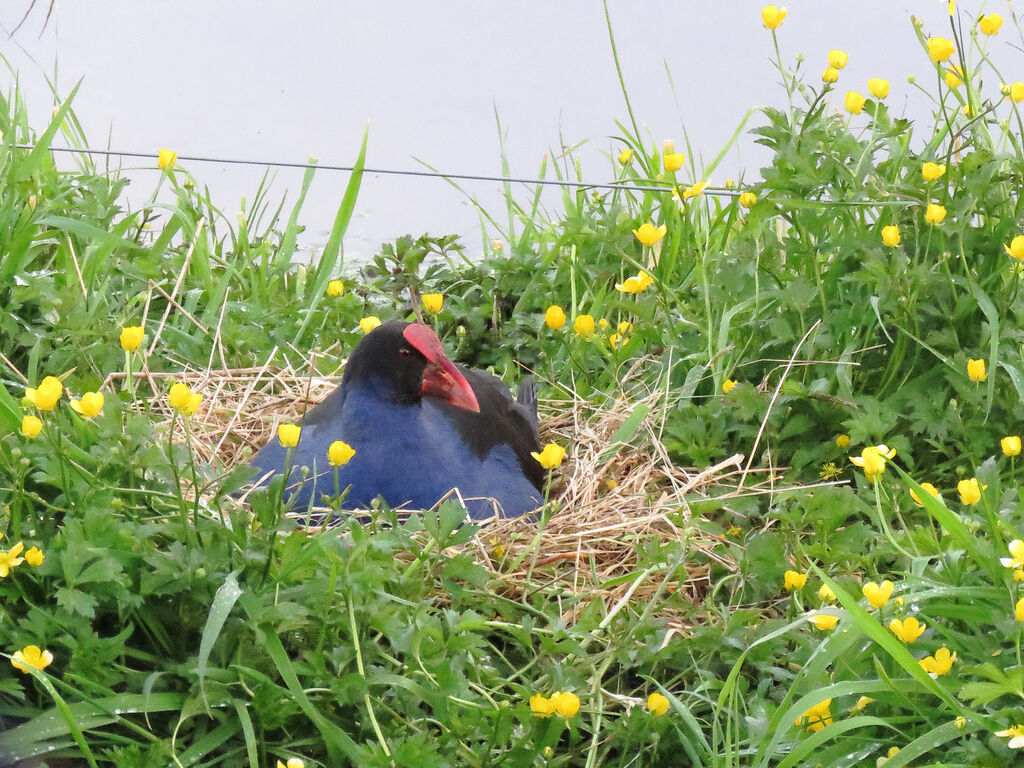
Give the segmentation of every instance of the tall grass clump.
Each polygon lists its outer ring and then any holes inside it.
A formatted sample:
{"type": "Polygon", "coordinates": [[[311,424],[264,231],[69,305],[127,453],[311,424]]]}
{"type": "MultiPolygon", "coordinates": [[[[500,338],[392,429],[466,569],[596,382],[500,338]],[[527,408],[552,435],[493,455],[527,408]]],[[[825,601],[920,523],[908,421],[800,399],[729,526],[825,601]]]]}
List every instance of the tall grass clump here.
{"type": "MultiPolygon", "coordinates": [[[[328,244],[309,267],[296,262],[303,201],[316,175],[309,170],[294,200],[276,200],[265,182],[237,219],[226,217],[171,150],[153,158],[151,198],[135,210],[124,201],[125,177],[80,155],[71,171],[55,164],[53,143],[87,144],[66,93],[41,132],[30,126],[17,89],[0,101],[0,656],[0,765],[67,759],[94,765],[626,766],[1014,765],[1023,747],[1024,524],[1017,464],[1021,452],[1024,223],[1017,192],[1024,186],[1024,86],[995,70],[988,49],[1010,31],[1000,16],[951,8],[949,30],[910,29],[936,77],[909,84],[932,100],[931,121],[913,122],[889,111],[899,84],[846,82],[846,51],[820,52],[821,77],[789,64],[784,9],[766,5],[761,16],[781,84],[780,101],[747,117],[771,158],[754,182],[711,183],[722,154],[702,168],[688,143],[643,135],[628,98],[609,159],[617,189],[565,188],[556,206],[508,187],[504,212],[483,211],[485,257],[468,260],[458,239],[441,234],[396,238],[364,266],[345,264],[342,242],[361,183],[365,138],[344,187],[328,244]],[[279,484],[238,499],[247,456],[329,391],[351,347],[376,321],[399,316],[432,323],[457,358],[514,380],[525,367],[542,381],[544,435],[568,450],[540,519],[467,526],[456,503],[407,517],[380,505],[355,518],[284,514],[279,484]]],[[[579,171],[571,152],[540,168],[541,177],[579,171]]]]}

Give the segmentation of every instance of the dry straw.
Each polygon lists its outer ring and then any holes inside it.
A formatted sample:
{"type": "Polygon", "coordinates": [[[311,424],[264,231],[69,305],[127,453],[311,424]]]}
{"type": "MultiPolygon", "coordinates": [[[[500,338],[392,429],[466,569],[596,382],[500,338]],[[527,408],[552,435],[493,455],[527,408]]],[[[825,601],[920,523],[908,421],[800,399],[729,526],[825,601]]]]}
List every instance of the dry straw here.
{"type": "MultiPolygon", "coordinates": [[[[490,520],[462,550],[470,550],[501,584],[504,596],[523,600],[536,591],[557,590],[564,602],[563,619],[572,622],[593,598],[604,600],[606,612],[655,610],[675,633],[686,631],[685,609],[708,593],[713,566],[726,573],[737,567],[720,529],[693,514],[691,504],[713,498],[721,514],[728,517],[730,498],[776,492],[777,472],[745,468],[739,453],[700,471],[674,465],[661,439],[667,412],[678,405],[670,391],[645,388],[654,360],[641,360],[624,372],[619,394],[594,403],[567,391],[562,399],[541,401],[542,442],[557,442],[569,449],[565,463],[555,472],[550,495],[556,509],[540,523],[534,518],[490,520]],[[683,543],[674,551],[687,553],[679,562],[653,565],[641,552],[671,541],[683,543]]],[[[188,434],[197,457],[226,472],[273,437],[280,422],[300,422],[304,412],[323,399],[340,383],[340,368],[322,361],[306,360],[300,370],[274,368],[268,364],[251,368],[144,375],[154,393],[150,407],[163,413],[168,427],[173,419],[164,395],[172,379],[204,393],[203,407],[189,422],[188,434]]],[[[177,440],[187,439],[180,419],[173,421],[177,440]]]]}

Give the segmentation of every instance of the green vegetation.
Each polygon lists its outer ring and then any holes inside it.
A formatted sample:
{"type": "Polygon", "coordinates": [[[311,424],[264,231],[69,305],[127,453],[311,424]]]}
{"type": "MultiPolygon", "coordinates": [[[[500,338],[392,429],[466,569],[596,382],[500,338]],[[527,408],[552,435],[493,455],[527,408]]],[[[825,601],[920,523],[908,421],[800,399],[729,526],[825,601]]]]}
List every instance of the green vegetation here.
{"type": "MultiPolygon", "coordinates": [[[[67,756],[94,766],[270,766],[294,756],[309,766],[703,766],[1014,766],[1024,695],[1024,522],[1018,472],[1024,393],[1024,221],[1019,192],[1024,186],[1024,82],[1004,86],[985,54],[997,21],[953,17],[949,41],[917,28],[922,54],[935,61],[934,124],[921,126],[890,115],[882,80],[849,95],[837,54],[820,84],[784,66],[785,22],[768,12],[786,104],[757,113],[753,133],[773,154],[757,185],[712,189],[690,150],[650,143],[632,114],[619,126],[622,156],[609,158],[622,190],[564,190],[557,212],[509,192],[504,213],[482,211],[487,257],[472,263],[452,237],[400,238],[359,270],[343,264],[342,241],[361,181],[362,150],[325,250],[309,269],[294,263],[308,175],[289,208],[262,186],[239,220],[225,216],[181,163],[159,170],[151,205],[125,210],[123,178],[79,156],[75,171],[59,171],[48,148],[55,138],[86,144],[66,95],[45,131],[33,131],[17,90],[0,102],[0,579],[0,655],[13,660],[0,671],[0,760],[67,756]],[[429,293],[445,295],[426,315],[458,359],[516,379],[518,362],[536,371],[549,398],[582,397],[595,423],[618,402],[658,402],[656,435],[671,461],[701,469],[741,452],[775,477],[773,493],[737,493],[735,474],[666,511],[667,526],[629,539],[631,572],[604,578],[598,556],[544,558],[545,538],[529,520],[491,540],[450,504],[400,523],[388,509],[325,531],[282,516],[272,492],[255,492],[245,508],[228,496],[241,482],[200,424],[227,424],[232,412],[217,386],[167,394],[183,372],[264,366],[332,372],[362,334],[361,319],[411,317],[429,293]],[[126,326],[144,326],[142,346],[126,352],[118,337],[126,326]],[[578,589],[577,563],[595,588],[578,589]]],[[[632,416],[622,422],[609,476],[624,484],[642,442],[632,416]]],[[[633,494],[652,507],[667,485],[655,479],[633,494]]],[[[556,503],[539,526],[588,511],[556,503]]],[[[581,451],[564,429],[567,466],[581,451]]],[[[243,439],[229,430],[226,449],[238,457],[243,439]]]]}

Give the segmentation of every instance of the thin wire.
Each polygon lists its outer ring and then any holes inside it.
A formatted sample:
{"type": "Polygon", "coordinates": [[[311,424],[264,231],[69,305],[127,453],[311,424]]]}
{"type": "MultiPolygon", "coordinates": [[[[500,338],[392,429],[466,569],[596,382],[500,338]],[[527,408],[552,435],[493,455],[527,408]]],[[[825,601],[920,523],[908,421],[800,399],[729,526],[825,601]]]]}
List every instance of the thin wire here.
{"type": "MultiPolygon", "coordinates": [[[[445,173],[428,171],[369,168],[364,167],[363,173],[494,182],[591,189],[607,189],[627,191],[658,192],[669,191],[678,185],[670,184],[666,186],[646,185],[627,182],[600,183],[468,174],[445,173]]],[[[355,167],[340,165],[275,161],[260,161],[244,159],[178,155],[176,159],[184,161],[235,165],[268,166],[283,168],[310,169],[351,172],[355,167]]],[[[139,152],[50,146],[49,151],[147,159],[152,159],[156,156],[151,152],[139,152]]],[[[731,196],[740,194],[739,190],[715,190],[708,187],[704,193],[731,196]]],[[[36,149],[34,144],[14,144],[17,149],[36,149]]]]}

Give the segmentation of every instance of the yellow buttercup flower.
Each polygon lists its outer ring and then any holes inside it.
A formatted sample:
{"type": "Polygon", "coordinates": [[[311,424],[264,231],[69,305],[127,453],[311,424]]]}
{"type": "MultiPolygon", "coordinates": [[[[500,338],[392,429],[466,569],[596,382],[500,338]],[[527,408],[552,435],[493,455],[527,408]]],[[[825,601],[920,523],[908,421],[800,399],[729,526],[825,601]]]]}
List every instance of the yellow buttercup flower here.
{"type": "MultiPolygon", "coordinates": [[[[937,499],[939,498],[939,491],[932,483],[924,482],[919,484],[925,492],[937,499]]],[[[910,494],[912,499],[917,506],[924,507],[923,503],[915,491],[911,489],[910,494]]]]}
{"type": "Polygon", "coordinates": [[[964,81],[963,69],[958,65],[953,65],[946,71],[944,79],[947,86],[955,89],[962,85],[964,81]]]}
{"type": "Polygon", "coordinates": [[[682,196],[684,201],[703,194],[708,182],[706,181],[701,181],[684,189],[682,196]]]}
{"type": "Polygon", "coordinates": [[[625,345],[629,340],[629,338],[620,333],[616,332],[609,337],[609,343],[612,349],[618,349],[625,345]]]}
{"type": "Polygon", "coordinates": [[[26,389],[25,396],[34,406],[40,410],[47,411],[53,410],[60,398],[63,391],[63,386],[61,380],[53,376],[46,376],[36,389],[26,389]]]}
{"type": "Polygon", "coordinates": [[[847,65],[848,59],[848,54],[842,50],[834,49],[829,51],[828,57],[829,67],[839,70],[843,69],[847,65]]]}
{"type": "Polygon", "coordinates": [[[921,171],[923,180],[927,182],[933,181],[939,178],[945,174],[946,170],[945,164],[938,164],[931,161],[923,163],[921,171]]]}
{"type": "Polygon", "coordinates": [[[24,562],[24,558],[20,556],[24,549],[24,544],[20,541],[11,547],[11,549],[6,551],[0,550],[0,578],[6,578],[14,568],[24,562]]]}
{"type": "Polygon", "coordinates": [[[839,620],[837,616],[828,614],[814,614],[807,617],[808,622],[812,624],[817,629],[823,631],[831,631],[836,627],[839,620]]]}
{"type": "Polygon", "coordinates": [[[987,380],[986,365],[984,359],[968,359],[967,364],[967,371],[970,381],[977,383],[987,380]]]}
{"type": "Polygon", "coordinates": [[[341,440],[336,440],[331,443],[328,449],[328,459],[331,466],[339,467],[348,463],[354,456],[356,452],[350,445],[341,440]]]}
{"type": "Polygon", "coordinates": [[[928,656],[918,661],[920,666],[933,677],[943,676],[950,672],[953,664],[957,658],[956,652],[951,653],[949,649],[945,647],[940,647],[933,656],[928,656]]]}
{"type": "Polygon", "coordinates": [[[883,99],[887,98],[890,89],[890,85],[889,81],[882,78],[870,78],[867,83],[870,94],[878,99],[883,99]]]}
{"type": "Polygon", "coordinates": [[[1014,539],[1009,543],[1008,547],[1011,557],[1000,559],[1001,564],[1005,567],[1019,569],[1024,568],[1024,541],[1018,539],[1014,539]]]}
{"type": "Polygon", "coordinates": [[[997,34],[1003,23],[1003,18],[996,12],[991,14],[983,15],[979,20],[979,28],[982,33],[989,36],[997,34]]]}
{"type": "Polygon", "coordinates": [[[580,708],[580,700],[574,693],[568,692],[556,692],[551,696],[550,700],[555,712],[560,716],[564,718],[570,718],[576,715],[580,708]]]}
{"type": "Polygon", "coordinates": [[[618,162],[624,166],[630,164],[632,160],[633,156],[633,150],[629,149],[623,149],[618,156],[618,162]]]}
{"type": "Polygon", "coordinates": [[[294,448],[299,443],[301,432],[301,426],[293,424],[280,424],[278,428],[278,439],[282,447],[287,448],[294,448]]]}
{"type": "Polygon", "coordinates": [[[187,384],[179,382],[172,385],[168,395],[168,401],[169,405],[183,415],[190,416],[196,413],[201,403],[202,395],[191,391],[187,384]]]}
{"type": "Polygon", "coordinates": [[[332,298],[339,298],[345,293],[345,286],[343,280],[331,280],[328,284],[326,294],[332,298]]]}
{"type": "Polygon", "coordinates": [[[834,83],[838,81],[839,75],[838,69],[831,67],[827,67],[822,74],[821,78],[824,83],[834,83]]]}
{"type": "Polygon", "coordinates": [[[29,645],[22,649],[17,651],[12,655],[11,664],[17,669],[25,674],[29,674],[30,669],[43,670],[52,663],[54,659],[53,655],[50,651],[41,649],[37,646],[33,645],[29,645]]]}
{"type": "Polygon", "coordinates": [[[549,717],[555,712],[554,702],[541,694],[537,693],[530,698],[529,703],[532,713],[538,717],[549,717]]]}
{"type": "Polygon", "coordinates": [[[726,379],[722,385],[722,389],[723,393],[728,394],[736,385],[738,383],[737,380],[730,379],[726,379]]]}
{"type": "Polygon", "coordinates": [[[615,289],[621,292],[635,294],[640,293],[653,283],[653,279],[646,271],[641,270],[638,275],[627,278],[623,283],[615,285],[615,289]]]}
{"type": "Polygon", "coordinates": [[[682,153],[669,153],[664,155],[664,164],[666,172],[675,172],[681,168],[685,161],[685,155],[682,153]]]}
{"type": "Polygon", "coordinates": [[[831,697],[815,705],[809,709],[802,715],[795,720],[795,724],[799,726],[806,723],[806,729],[811,732],[819,731],[833,722],[830,710],[831,697]]]}
{"type": "Polygon", "coordinates": [[[863,449],[860,457],[850,457],[850,461],[864,470],[866,479],[870,482],[874,482],[877,477],[884,473],[886,462],[895,456],[895,449],[890,449],[883,443],[876,446],[868,446],[863,449]]]}
{"type": "Polygon", "coordinates": [[[919,639],[926,629],[926,624],[919,622],[916,617],[909,617],[904,620],[894,619],[890,622],[889,627],[899,640],[904,643],[912,643],[919,639]]]}
{"type": "Polygon", "coordinates": [[[835,439],[835,443],[840,449],[844,449],[850,446],[851,441],[849,436],[845,434],[840,434],[835,439]]]}
{"type": "Polygon", "coordinates": [[[793,570],[786,570],[784,574],[784,586],[786,590],[793,591],[801,590],[805,586],[807,579],[807,575],[793,570]]]}
{"type": "Polygon", "coordinates": [[[893,581],[885,580],[880,584],[870,581],[862,585],[862,593],[869,602],[873,608],[881,608],[888,602],[892,594],[894,587],[893,581]]]}
{"type": "Polygon", "coordinates": [[[1000,441],[1000,445],[1004,455],[1011,457],[1018,456],[1021,452],[1022,445],[1020,436],[1005,436],[1000,441]]]}
{"type": "Polygon", "coordinates": [[[1011,240],[1010,244],[1004,244],[1004,248],[1007,254],[1018,260],[1024,260],[1024,235],[1017,235],[1011,240]]]}
{"type": "Polygon", "coordinates": [[[289,758],[285,764],[280,760],[277,761],[276,768],[305,768],[304,761],[299,758],[289,758]]]}
{"type": "Polygon", "coordinates": [[[359,322],[360,327],[366,335],[368,334],[381,325],[380,319],[376,316],[370,316],[363,317],[359,322]]]}
{"type": "Polygon", "coordinates": [[[37,417],[33,415],[25,415],[22,420],[20,432],[23,436],[29,439],[35,439],[40,433],[43,426],[42,421],[37,417]]]}
{"type": "Polygon", "coordinates": [[[925,217],[926,222],[933,224],[938,224],[942,222],[946,216],[947,212],[944,206],[933,203],[929,203],[926,210],[925,217]]]}
{"type": "Polygon", "coordinates": [[[619,334],[626,335],[632,334],[634,329],[632,323],[628,321],[620,321],[617,326],[617,331],[619,334]]]}
{"type": "Polygon", "coordinates": [[[670,707],[670,703],[666,696],[656,692],[649,695],[647,702],[647,708],[653,717],[659,717],[665,715],[668,711],[670,707]]]}
{"type": "Polygon", "coordinates": [[[42,565],[45,559],[44,553],[37,547],[33,546],[25,552],[24,561],[30,565],[30,566],[37,567],[42,565]]]}
{"type": "Polygon", "coordinates": [[[1014,82],[1010,87],[1010,95],[1013,101],[1017,103],[1024,101],[1024,82],[1014,82]]]}
{"type": "Polygon", "coordinates": [[[595,330],[595,321],[592,315],[586,314],[577,316],[574,320],[574,331],[577,335],[586,337],[594,334],[595,330]]]}
{"type": "Polygon", "coordinates": [[[160,170],[165,171],[173,168],[177,160],[177,156],[176,152],[166,149],[161,149],[158,153],[158,166],[160,170]]]}
{"type": "Polygon", "coordinates": [[[881,233],[883,244],[890,247],[894,247],[900,245],[900,235],[898,227],[895,225],[888,225],[882,228],[881,233]]]}
{"type": "Polygon", "coordinates": [[[531,452],[531,456],[539,462],[543,468],[550,470],[556,468],[561,465],[566,451],[563,447],[555,443],[547,443],[541,452],[531,452]]]}
{"type": "Polygon", "coordinates": [[[597,325],[599,328],[604,329],[608,328],[610,324],[606,318],[602,318],[598,321],[597,325]]]}
{"type": "Polygon", "coordinates": [[[950,58],[955,52],[955,47],[951,40],[941,37],[928,38],[927,44],[930,58],[933,63],[939,63],[944,62],[950,58]]]}
{"type": "Polygon", "coordinates": [[[959,481],[957,488],[960,495],[961,501],[964,505],[972,506],[976,504],[980,501],[982,491],[989,486],[980,487],[977,477],[959,481]]]}
{"type": "Polygon", "coordinates": [[[751,208],[757,201],[757,197],[755,193],[751,192],[745,192],[740,194],[738,200],[740,205],[745,208],[751,208]]]}
{"type": "Polygon", "coordinates": [[[550,305],[545,312],[545,324],[553,330],[558,330],[565,326],[566,316],[564,311],[559,305],[550,305]]]}
{"type": "Polygon", "coordinates": [[[101,414],[104,403],[104,394],[97,392],[88,392],[83,394],[80,400],[71,399],[70,404],[72,409],[86,419],[92,419],[101,414]]]}
{"type": "Polygon", "coordinates": [[[780,26],[787,14],[787,9],[784,7],[778,7],[774,5],[767,5],[763,7],[761,14],[764,27],[773,30],[780,26]]]}
{"type": "Polygon", "coordinates": [[[818,595],[821,600],[825,602],[833,602],[837,599],[834,592],[827,584],[823,584],[818,591],[818,595]]]}
{"type": "Polygon", "coordinates": [[[1009,737],[1010,739],[1007,746],[1012,749],[1024,749],[1024,725],[1019,724],[1007,729],[993,733],[998,737],[1009,737]]]}
{"type": "Polygon", "coordinates": [[[126,351],[134,351],[140,347],[144,337],[144,329],[140,326],[127,326],[122,328],[119,339],[122,348],[126,351]]]}
{"type": "Polygon", "coordinates": [[[851,708],[851,711],[863,711],[866,707],[866,706],[875,700],[867,696],[861,696],[857,701],[851,708]]]}
{"type": "Polygon", "coordinates": [[[666,224],[656,228],[653,223],[646,222],[637,229],[633,230],[635,236],[645,246],[653,246],[665,236],[667,229],[666,224]]]}
{"type": "Polygon", "coordinates": [[[867,99],[861,93],[854,91],[848,91],[845,96],[844,103],[845,109],[852,114],[860,114],[867,99]]]}
{"type": "Polygon", "coordinates": [[[1020,598],[1015,605],[1015,620],[1018,622],[1024,622],[1024,598],[1020,598]]]}
{"type": "Polygon", "coordinates": [[[442,293],[422,294],[422,301],[425,309],[432,314],[436,314],[440,312],[443,306],[444,296],[442,293]]]}

